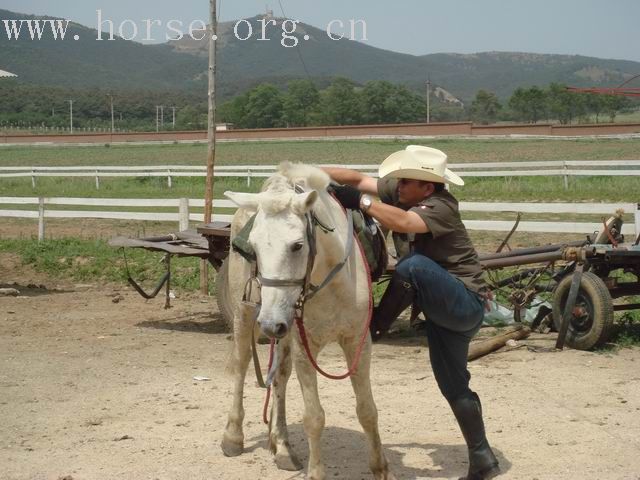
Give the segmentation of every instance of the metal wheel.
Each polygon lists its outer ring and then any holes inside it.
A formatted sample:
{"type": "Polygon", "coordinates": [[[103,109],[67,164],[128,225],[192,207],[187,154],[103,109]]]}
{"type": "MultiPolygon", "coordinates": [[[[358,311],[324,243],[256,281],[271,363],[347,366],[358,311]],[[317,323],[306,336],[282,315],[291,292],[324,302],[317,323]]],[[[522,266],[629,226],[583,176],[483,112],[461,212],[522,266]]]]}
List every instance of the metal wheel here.
{"type": "MultiPolygon", "coordinates": [[[[582,277],[580,287],[567,332],[566,341],[567,345],[575,349],[588,350],[603,344],[608,340],[613,323],[614,317],[613,303],[607,287],[599,277],[590,272],[585,272],[582,277]]],[[[568,275],[558,283],[553,295],[553,319],[555,328],[559,331],[573,275],[568,275]]]]}
{"type": "Polygon", "coordinates": [[[234,317],[232,308],[232,304],[229,289],[229,260],[227,257],[222,263],[217,272],[216,281],[216,302],[220,312],[223,317],[229,331],[233,331],[233,321],[234,317]]]}

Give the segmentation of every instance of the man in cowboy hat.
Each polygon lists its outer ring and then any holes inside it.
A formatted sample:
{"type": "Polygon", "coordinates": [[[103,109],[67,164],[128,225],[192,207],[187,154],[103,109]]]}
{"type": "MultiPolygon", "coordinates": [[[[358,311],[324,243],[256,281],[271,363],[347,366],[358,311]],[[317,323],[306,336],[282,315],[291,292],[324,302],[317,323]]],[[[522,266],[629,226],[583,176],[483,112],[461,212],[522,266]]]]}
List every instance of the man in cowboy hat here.
{"type": "Polygon", "coordinates": [[[492,478],[499,474],[498,462],[486,438],[479,396],[469,388],[470,375],[467,368],[467,356],[470,341],[482,324],[487,289],[477,254],[461,220],[457,200],[445,189],[445,184],[464,185],[463,180],[447,168],[447,154],[432,148],[412,145],[389,156],[379,167],[379,180],[356,171],[340,168],[324,168],[333,180],[342,185],[333,187],[336,197],[346,208],[361,209],[393,232],[394,243],[400,259],[386,292],[374,312],[371,331],[374,341],[386,332],[399,313],[415,300],[427,319],[425,326],[428,339],[431,365],[440,390],[449,403],[459,424],[469,450],[469,469],[466,480],[478,480],[492,478]],[[371,195],[377,195],[381,201],[375,201],[371,195]]]}

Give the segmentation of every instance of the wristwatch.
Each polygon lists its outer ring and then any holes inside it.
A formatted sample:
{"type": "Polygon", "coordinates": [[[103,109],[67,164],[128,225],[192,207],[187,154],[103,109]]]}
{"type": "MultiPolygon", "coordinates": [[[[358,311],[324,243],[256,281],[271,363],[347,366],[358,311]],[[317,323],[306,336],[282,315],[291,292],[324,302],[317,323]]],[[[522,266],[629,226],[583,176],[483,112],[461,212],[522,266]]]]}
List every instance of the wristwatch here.
{"type": "Polygon", "coordinates": [[[373,203],[371,196],[367,194],[363,194],[361,197],[360,202],[360,210],[366,213],[369,210],[373,203]]]}

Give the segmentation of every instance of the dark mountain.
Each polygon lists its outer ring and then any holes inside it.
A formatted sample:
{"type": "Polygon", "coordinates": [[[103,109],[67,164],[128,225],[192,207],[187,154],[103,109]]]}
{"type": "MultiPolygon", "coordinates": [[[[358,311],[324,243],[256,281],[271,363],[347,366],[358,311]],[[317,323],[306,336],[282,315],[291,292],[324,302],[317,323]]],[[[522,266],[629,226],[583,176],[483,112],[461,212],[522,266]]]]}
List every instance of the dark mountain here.
{"type": "Polygon", "coordinates": [[[64,40],[54,39],[48,24],[40,40],[31,40],[26,23],[22,27],[19,40],[8,40],[3,19],[51,19],[55,17],[39,17],[0,10],[0,67],[18,75],[20,81],[35,84],[78,88],[93,87],[128,89],[148,88],[153,89],[172,89],[192,87],[197,76],[201,74],[203,67],[201,59],[177,52],[169,45],[146,45],[121,39],[96,41],[98,31],[70,22],[64,40]],[[74,35],[78,35],[79,41],[74,41],[74,35]]]}
{"type": "MultiPolygon", "coordinates": [[[[298,24],[296,35],[299,39],[298,48],[286,48],[280,44],[282,37],[281,18],[267,28],[266,37],[271,41],[257,41],[261,34],[260,16],[249,19],[253,26],[253,36],[243,41],[235,37],[233,30],[235,22],[226,22],[219,25],[218,58],[218,88],[222,97],[230,97],[266,80],[282,87],[291,79],[312,77],[322,88],[333,76],[344,76],[361,83],[371,80],[384,80],[404,84],[417,91],[423,92],[428,74],[436,85],[468,102],[480,87],[494,92],[501,98],[507,98],[516,87],[536,85],[545,86],[553,81],[578,86],[614,86],[640,72],[640,62],[601,59],[581,56],[494,52],[465,55],[446,53],[417,56],[388,51],[350,40],[332,41],[325,31],[306,24],[298,24]]],[[[206,87],[207,41],[195,41],[186,35],[182,40],[159,45],[146,45],[120,39],[113,41],[96,41],[97,31],[71,23],[65,41],[54,41],[50,34],[37,42],[24,37],[20,41],[8,40],[5,32],[0,29],[0,68],[18,74],[21,82],[69,87],[98,87],[116,89],[137,89],[191,90],[204,93],[206,87]],[[79,35],[82,40],[74,41],[72,35],[79,35]]],[[[0,19],[32,18],[36,17],[0,10],[0,19]]],[[[244,38],[248,32],[246,25],[241,25],[237,31],[244,38]]]]}

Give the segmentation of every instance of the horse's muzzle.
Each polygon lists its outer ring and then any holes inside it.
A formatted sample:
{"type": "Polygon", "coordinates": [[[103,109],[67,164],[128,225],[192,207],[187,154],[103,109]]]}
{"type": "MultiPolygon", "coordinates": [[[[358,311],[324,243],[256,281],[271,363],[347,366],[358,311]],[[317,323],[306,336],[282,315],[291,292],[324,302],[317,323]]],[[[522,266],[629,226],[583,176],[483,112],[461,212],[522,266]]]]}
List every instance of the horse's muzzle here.
{"type": "Polygon", "coordinates": [[[289,330],[289,325],[284,321],[277,321],[275,322],[259,322],[261,331],[264,335],[270,338],[276,339],[280,339],[286,336],[289,330]]]}

